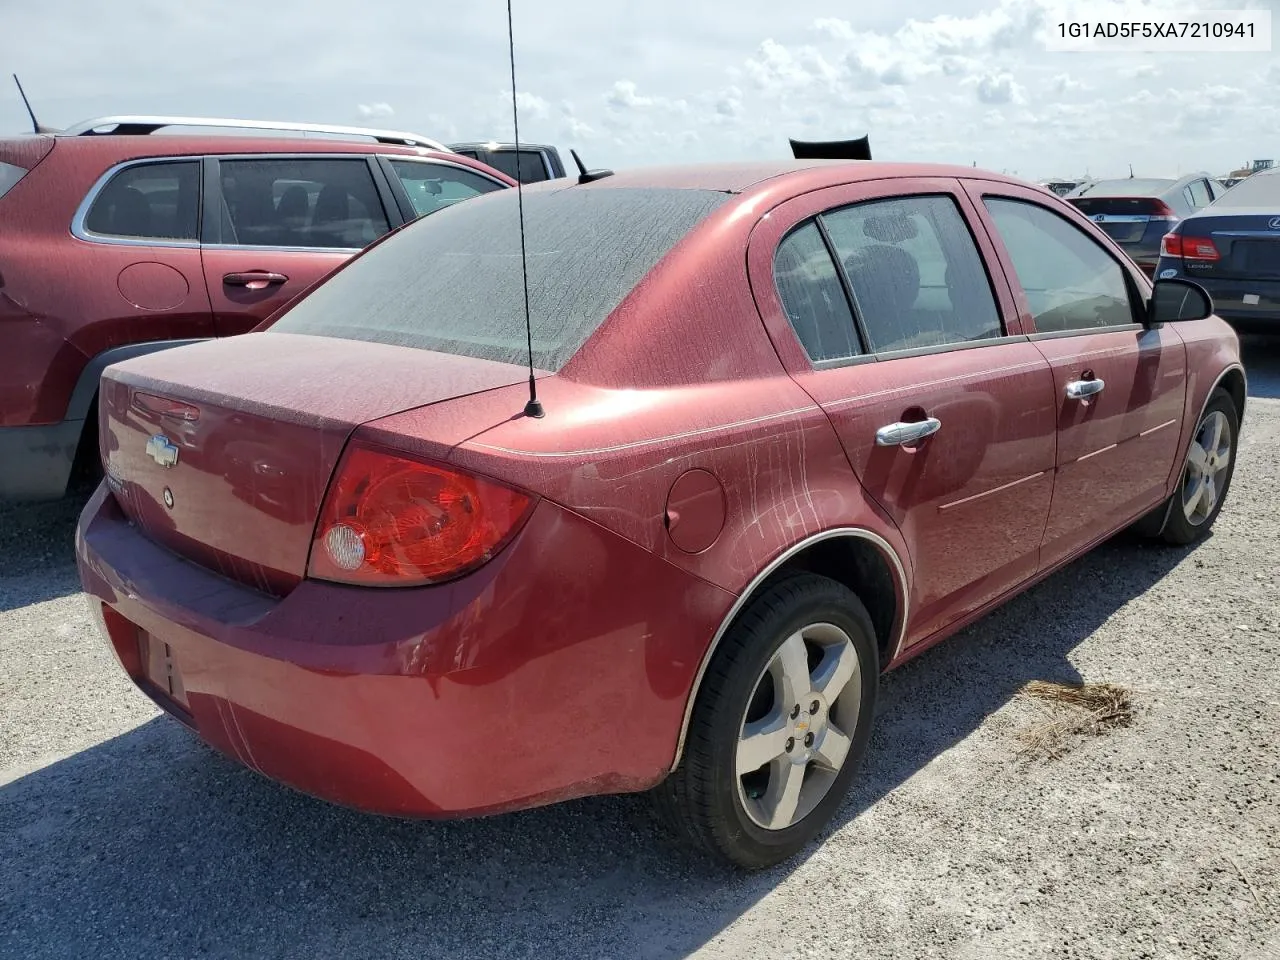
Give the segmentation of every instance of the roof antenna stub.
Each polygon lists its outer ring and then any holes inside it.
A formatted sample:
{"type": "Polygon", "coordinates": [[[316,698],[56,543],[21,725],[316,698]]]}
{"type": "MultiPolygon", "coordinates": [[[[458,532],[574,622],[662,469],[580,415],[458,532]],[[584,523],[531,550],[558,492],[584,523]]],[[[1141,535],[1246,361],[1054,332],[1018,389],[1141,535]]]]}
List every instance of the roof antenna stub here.
{"type": "MultiPolygon", "coordinates": [[[[533,362],[531,317],[530,308],[522,185],[522,180],[517,176],[516,187],[518,200],[521,264],[529,378],[529,399],[524,408],[524,415],[534,418],[542,418],[546,414],[536,394],[536,380],[533,362]]],[[[515,151],[518,159],[520,146],[518,119],[518,101],[516,87],[516,78],[512,8],[512,0],[507,0],[510,67],[512,87],[512,102],[515,151]]]]}
{"type": "Polygon", "coordinates": [[[614,171],[602,168],[593,170],[588,170],[575,149],[571,149],[570,152],[573,159],[579,170],[578,182],[580,185],[606,178],[613,175],[614,171]]]}

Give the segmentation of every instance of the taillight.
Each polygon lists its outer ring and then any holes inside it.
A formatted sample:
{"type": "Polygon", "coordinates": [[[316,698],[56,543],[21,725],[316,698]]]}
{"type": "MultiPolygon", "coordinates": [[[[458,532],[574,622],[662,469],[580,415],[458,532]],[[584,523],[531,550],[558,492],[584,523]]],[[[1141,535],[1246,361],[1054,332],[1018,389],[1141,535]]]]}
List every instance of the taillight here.
{"type": "Polygon", "coordinates": [[[445,467],[358,443],[344,453],[321,510],[310,554],[309,577],[353,584],[403,586],[448,580],[474,569],[492,558],[522,526],[533,506],[533,498],[499,484],[445,467]]]}
{"type": "Polygon", "coordinates": [[[1185,260],[1216,261],[1220,259],[1220,254],[1211,238],[1183,236],[1175,233],[1168,233],[1162,239],[1161,249],[1163,256],[1178,257],[1185,260]]]}
{"type": "Polygon", "coordinates": [[[1164,202],[1160,200],[1155,200],[1151,202],[1150,212],[1150,219],[1157,220],[1176,220],[1177,216],[1172,208],[1164,202]]]}

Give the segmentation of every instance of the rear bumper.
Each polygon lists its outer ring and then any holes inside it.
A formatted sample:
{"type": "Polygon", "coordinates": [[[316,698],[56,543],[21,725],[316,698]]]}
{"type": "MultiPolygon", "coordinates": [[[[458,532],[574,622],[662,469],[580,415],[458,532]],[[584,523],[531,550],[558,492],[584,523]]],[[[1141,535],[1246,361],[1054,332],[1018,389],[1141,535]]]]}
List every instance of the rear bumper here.
{"type": "Polygon", "coordinates": [[[74,463],[84,420],[69,420],[56,424],[36,426],[0,427],[0,500],[27,501],[54,500],[64,495],[74,463]]]}
{"type": "Polygon", "coordinates": [[[1215,313],[1234,326],[1253,329],[1280,331],[1280,280],[1268,279],[1258,280],[1217,278],[1199,275],[1193,270],[1185,270],[1179,261],[1162,259],[1157,270],[1161,274],[1171,269],[1177,271],[1175,275],[1198,283],[1209,293],[1213,300],[1215,313]],[[1246,302],[1245,296],[1258,299],[1256,303],[1246,302]]]}
{"type": "Polygon", "coordinates": [[[84,586],[119,662],[141,688],[215,747],[256,771],[319,797],[372,812],[409,816],[475,815],[541,804],[583,795],[646,789],[664,778],[673,757],[684,708],[701,655],[733,597],[595,525],[544,500],[508,549],[480,570],[453,583],[423,588],[378,590],[304,581],[284,599],[267,597],[169,554],[129,525],[103,485],[85,508],[77,532],[77,556],[84,586]],[[166,685],[143,659],[148,647],[172,664],[175,679],[166,685]]]}

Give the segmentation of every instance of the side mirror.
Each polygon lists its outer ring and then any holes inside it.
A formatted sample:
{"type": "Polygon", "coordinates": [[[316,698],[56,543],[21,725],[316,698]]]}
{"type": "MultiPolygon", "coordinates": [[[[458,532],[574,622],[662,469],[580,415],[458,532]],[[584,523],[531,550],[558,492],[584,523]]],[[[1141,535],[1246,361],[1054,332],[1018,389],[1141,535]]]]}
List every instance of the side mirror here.
{"type": "Polygon", "coordinates": [[[1191,321],[1203,319],[1213,314],[1213,303],[1207,291],[1197,283],[1183,279],[1162,279],[1155,282],[1147,310],[1147,327],[1157,327],[1168,322],[1191,321]]]}

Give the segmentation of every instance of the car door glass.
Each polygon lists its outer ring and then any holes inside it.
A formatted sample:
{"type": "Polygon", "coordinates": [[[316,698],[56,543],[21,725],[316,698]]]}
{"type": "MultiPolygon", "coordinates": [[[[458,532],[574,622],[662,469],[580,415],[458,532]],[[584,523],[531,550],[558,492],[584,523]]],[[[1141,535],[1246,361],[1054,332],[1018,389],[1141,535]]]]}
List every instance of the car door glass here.
{"type": "Polygon", "coordinates": [[[489,154],[487,161],[489,165],[511,177],[525,183],[539,182],[548,179],[541,152],[521,150],[518,154],[513,150],[497,150],[489,154]]]}
{"type": "Polygon", "coordinates": [[[1208,205],[1212,200],[1207,183],[1203,180],[1195,180],[1189,186],[1193,207],[1200,208],[1208,205]]]}
{"type": "Polygon", "coordinates": [[[502,188],[503,184],[473,171],[443,164],[410,161],[392,160],[391,164],[405,189],[417,215],[424,216],[457,202],[502,188]]]}
{"type": "Polygon", "coordinates": [[[199,161],[183,161],[141,164],[128,167],[116,173],[95,198],[84,220],[84,229],[92,235],[143,240],[197,240],[200,181],[199,161]]]}
{"type": "Polygon", "coordinates": [[[341,159],[270,158],[272,159],[222,160],[219,165],[223,196],[222,243],[242,246],[359,249],[389,231],[390,227],[367,163],[363,158],[341,159]]]}
{"type": "Polygon", "coordinates": [[[1012,261],[1015,274],[1026,295],[1038,332],[1086,329],[1132,324],[1135,316],[1122,266],[1096,241],[1058,215],[1027,201],[987,197],[984,201],[1012,261]]]}
{"type": "Polygon", "coordinates": [[[920,348],[1002,337],[1003,329],[990,282],[975,243],[954,200],[944,196],[921,196],[862,203],[822,214],[822,220],[849,279],[857,309],[873,352],[920,348]]]}
{"type": "Polygon", "coordinates": [[[861,354],[852,312],[834,264],[816,224],[810,221],[789,234],[779,245],[774,260],[774,279],[787,316],[810,359],[815,362],[845,359],[861,354]]]}

